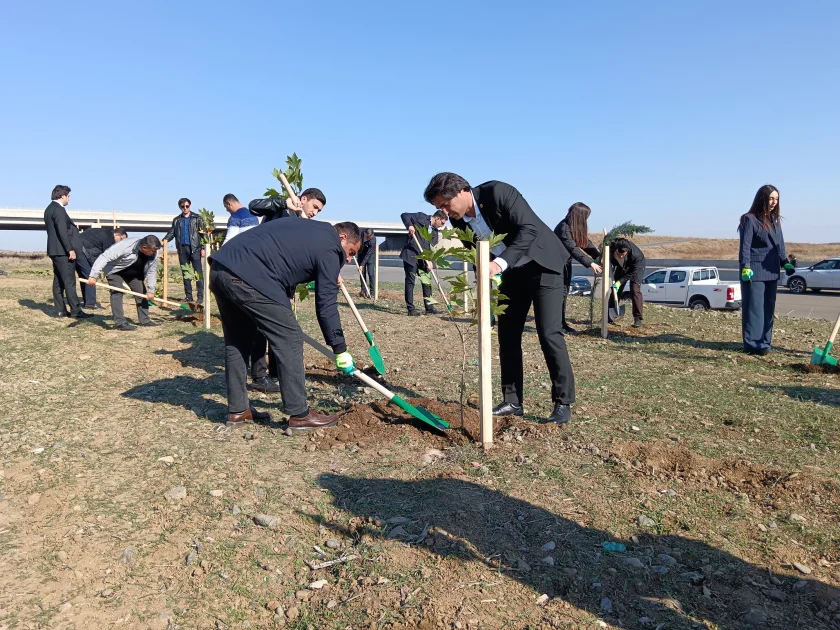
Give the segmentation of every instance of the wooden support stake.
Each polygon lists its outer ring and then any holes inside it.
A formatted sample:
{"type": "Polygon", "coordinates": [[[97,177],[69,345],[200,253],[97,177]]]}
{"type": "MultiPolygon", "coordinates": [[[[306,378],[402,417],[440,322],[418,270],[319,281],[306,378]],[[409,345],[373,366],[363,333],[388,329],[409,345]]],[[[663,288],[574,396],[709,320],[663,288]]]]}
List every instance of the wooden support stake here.
{"type": "Polygon", "coordinates": [[[164,300],[168,300],[168,248],[168,244],[167,240],[163,240],[162,245],[163,252],[162,257],[163,270],[162,279],[162,296],[164,300]]]}
{"type": "Polygon", "coordinates": [[[209,259],[210,251],[209,244],[205,249],[205,254],[203,258],[203,267],[202,281],[204,284],[204,319],[205,329],[208,330],[211,328],[210,301],[210,281],[209,281],[210,265],[209,259]]]}
{"type": "Polygon", "coordinates": [[[478,344],[479,354],[479,410],[481,423],[480,434],[482,444],[485,449],[492,447],[493,441],[492,388],[491,318],[490,307],[490,277],[489,273],[490,255],[489,241],[480,240],[477,244],[477,259],[476,271],[478,324],[479,336],[478,344]]]}
{"type": "MultiPolygon", "coordinates": [[[[465,292],[463,295],[464,305],[464,313],[467,314],[470,312],[470,300],[469,293],[465,292]]],[[[463,261],[463,272],[468,283],[469,266],[467,261],[463,261]]]]}
{"type": "Polygon", "coordinates": [[[377,243],[375,247],[375,274],[373,291],[373,299],[375,303],[378,299],[378,292],[380,272],[379,257],[379,244],[377,243]]]}
{"type": "Polygon", "coordinates": [[[112,226],[115,230],[117,227],[116,212],[114,209],[112,212],[113,226],[112,226]]]}
{"type": "MultiPolygon", "coordinates": [[[[601,332],[602,338],[607,339],[609,333],[608,329],[609,321],[609,298],[611,289],[610,272],[610,259],[609,246],[605,241],[601,258],[603,270],[602,275],[602,313],[601,332]]],[[[604,237],[608,233],[604,228],[604,237]]]]}

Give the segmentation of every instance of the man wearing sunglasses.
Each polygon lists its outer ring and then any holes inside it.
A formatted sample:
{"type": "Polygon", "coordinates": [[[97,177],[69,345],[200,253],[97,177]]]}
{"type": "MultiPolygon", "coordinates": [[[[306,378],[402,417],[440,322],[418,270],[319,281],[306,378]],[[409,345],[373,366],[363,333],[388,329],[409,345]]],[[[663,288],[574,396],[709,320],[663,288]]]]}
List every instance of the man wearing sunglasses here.
{"type": "MultiPolygon", "coordinates": [[[[191,211],[191,201],[187,198],[181,198],[178,202],[181,213],[174,218],[170,230],[163,239],[169,242],[175,242],[180,265],[191,265],[198,275],[202,273],[202,261],[203,251],[200,238],[200,216],[191,211]]],[[[193,302],[192,282],[184,276],[185,302],[193,302]]],[[[203,282],[196,282],[198,296],[197,303],[203,304],[203,282]]]]}

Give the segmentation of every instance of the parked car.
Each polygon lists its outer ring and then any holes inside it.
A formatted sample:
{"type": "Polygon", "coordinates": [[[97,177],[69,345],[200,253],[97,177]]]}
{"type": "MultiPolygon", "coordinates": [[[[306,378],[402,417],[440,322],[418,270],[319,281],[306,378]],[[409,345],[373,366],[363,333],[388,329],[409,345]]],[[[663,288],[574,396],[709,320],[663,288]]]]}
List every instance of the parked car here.
{"type": "Polygon", "coordinates": [[[580,295],[587,296],[591,294],[592,290],[592,284],[588,278],[581,276],[573,276],[571,282],[569,291],[569,295],[580,295]]]}
{"type": "Polygon", "coordinates": [[[824,289],[840,289],[840,256],[823,260],[809,267],[802,267],[796,268],[792,275],[786,277],[785,284],[792,293],[799,294],[803,293],[808,289],[818,292],[824,289]]]}
{"type": "MultiPolygon", "coordinates": [[[[736,310],[741,308],[741,290],[739,282],[721,282],[717,267],[674,267],[651,272],[644,277],[641,288],[645,302],[668,304],[699,310],[717,309],[726,310],[736,310]]],[[[629,286],[625,285],[624,294],[629,294],[629,286]]]]}

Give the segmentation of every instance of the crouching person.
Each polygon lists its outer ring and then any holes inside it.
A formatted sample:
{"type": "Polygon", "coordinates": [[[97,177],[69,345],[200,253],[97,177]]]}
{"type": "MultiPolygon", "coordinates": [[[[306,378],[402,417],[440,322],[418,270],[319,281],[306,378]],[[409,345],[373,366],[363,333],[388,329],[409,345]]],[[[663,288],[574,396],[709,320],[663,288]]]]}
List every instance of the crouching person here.
{"type": "MultiPolygon", "coordinates": [[[[127,284],[130,290],[136,293],[145,294],[146,298],[135,297],[139,325],[144,326],[156,326],[149,316],[149,300],[154,298],[158,262],[157,253],[161,246],[160,240],[155,235],[149,235],[142,238],[126,238],[112,245],[96,258],[90,272],[87,284],[94,285],[101,271],[105,273],[108,285],[123,288],[123,281],[127,284]]],[[[124,314],[123,305],[123,293],[111,290],[110,301],[115,328],[122,331],[136,330],[136,327],[128,322],[124,314]]]]}
{"type": "Polygon", "coordinates": [[[272,221],[238,236],[213,255],[209,286],[215,295],[221,318],[225,344],[225,360],[228,403],[227,426],[236,427],[256,421],[270,421],[270,414],[256,411],[249,403],[246,384],[248,363],[258,332],[265,336],[277,362],[282,398],[292,434],[336,425],[339,415],[324,415],[308,407],[306,399],[302,333],[292,310],[292,299],[297,285],[314,281],[316,314],[324,338],[335,354],[337,369],[351,375],[355,366],[348,352],[337,307],[338,280],[341,267],[357,253],[361,239],[359,228],[353,223],[345,222],[334,225],[313,221],[272,221]]]}

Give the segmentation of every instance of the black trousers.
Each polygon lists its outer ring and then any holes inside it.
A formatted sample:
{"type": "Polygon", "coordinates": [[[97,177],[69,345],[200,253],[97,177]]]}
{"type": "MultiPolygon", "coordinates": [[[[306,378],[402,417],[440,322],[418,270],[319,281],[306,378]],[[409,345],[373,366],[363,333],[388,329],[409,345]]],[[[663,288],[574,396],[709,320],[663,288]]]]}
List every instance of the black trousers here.
{"type": "MultiPolygon", "coordinates": [[[[620,299],[627,281],[630,283],[630,296],[632,307],[632,312],[634,319],[643,319],[643,307],[644,303],[641,291],[641,280],[644,276],[644,269],[640,275],[634,275],[629,278],[616,276],[615,281],[621,282],[621,286],[617,290],[620,299]]],[[[613,294],[611,291],[609,301],[611,307],[617,308],[613,294]]]]}
{"type": "MultiPolygon", "coordinates": [[[[80,278],[87,280],[89,276],[95,257],[89,255],[87,251],[83,250],[81,254],[77,253],[77,257],[75,263],[75,268],[80,278]]],[[[94,307],[96,303],[96,286],[85,285],[82,289],[84,300],[85,307],[94,307]]]]}
{"type": "MultiPolygon", "coordinates": [[[[414,296],[415,281],[418,270],[418,264],[412,265],[404,261],[405,281],[405,292],[404,294],[406,306],[409,312],[415,311],[414,296]]],[[[432,297],[432,287],[421,283],[422,293],[424,300],[424,306],[426,311],[430,310],[431,306],[426,299],[432,297]]]]}
{"type": "MultiPolygon", "coordinates": [[[[146,292],[145,282],[140,276],[134,273],[129,269],[105,276],[109,285],[121,288],[124,280],[130,290],[136,293],[145,294],[146,292]]],[[[118,326],[127,323],[123,306],[123,293],[112,291],[110,293],[110,303],[114,323],[118,326]]],[[[144,297],[132,296],[136,305],[138,320],[140,324],[147,324],[151,322],[149,311],[149,301],[144,297]]]]}
{"type": "MultiPolygon", "coordinates": [[[[190,246],[186,245],[178,244],[177,248],[180,266],[190,264],[197,273],[202,274],[202,264],[201,247],[194,249],[190,246]]],[[[185,302],[194,302],[193,297],[192,282],[184,277],[185,302]]],[[[198,297],[197,302],[203,303],[204,282],[197,281],[197,291],[198,297]]]]}
{"type": "Polygon", "coordinates": [[[535,322],[539,340],[547,365],[552,385],[552,400],[564,404],[572,404],[575,400],[574,376],[568,353],[562,325],[562,316],[564,296],[564,273],[555,273],[544,268],[532,261],[522,266],[507,270],[504,274],[500,290],[508,298],[507,309],[498,319],[499,352],[501,367],[501,383],[505,402],[523,404],[523,363],[521,342],[525,322],[532,304],[534,308],[535,322]]]}
{"type": "MultiPolygon", "coordinates": [[[[376,276],[375,265],[372,261],[364,266],[362,276],[367,284],[368,289],[369,291],[367,297],[372,298],[374,293],[375,281],[376,276]]],[[[362,286],[362,290],[364,293],[364,286],[362,286]]]]}
{"type": "Polygon", "coordinates": [[[247,365],[252,353],[256,336],[258,332],[266,338],[276,358],[279,370],[281,394],[286,412],[293,417],[308,414],[306,399],[303,353],[303,341],[300,328],[291,309],[266,297],[220,265],[212,265],[210,277],[211,289],[215,296],[221,317],[225,344],[225,358],[228,407],[230,413],[240,413],[249,407],[247,387],[247,365]]]}
{"type": "Polygon", "coordinates": [[[258,380],[268,376],[277,378],[278,374],[277,367],[277,363],[273,352],[268,352],[268,358],[266,359],[268,347],[268,342],[263,334],[257,331],[255,338],[254,345],[250,358],[251,362],[251,375],[253,380],[258,380]]]}
{"type": "Polygon", "coordinates": [[[65,312],[65,295],[67,304],[70,308],[70,315],[75,316],[82,312],[82,308],[77,290],[77,286],[74,261],[70,261],[69,256],[51,256],[54,274],[52,290],[53,289],[54,308],[57,315],[65,312]]]}

